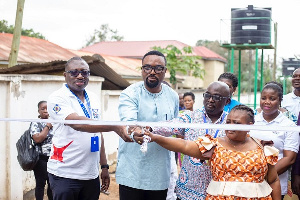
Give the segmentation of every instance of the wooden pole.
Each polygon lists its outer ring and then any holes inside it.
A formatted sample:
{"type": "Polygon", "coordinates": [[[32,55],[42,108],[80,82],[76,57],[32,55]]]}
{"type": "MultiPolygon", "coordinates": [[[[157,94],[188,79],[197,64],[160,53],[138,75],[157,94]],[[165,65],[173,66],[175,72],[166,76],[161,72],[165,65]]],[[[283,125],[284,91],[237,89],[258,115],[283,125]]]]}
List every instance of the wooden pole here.
{"type": "Polygon", "coordinates": [[[276,73],[277,67],[276,65],[277,61],[276,57],[277,59],[277,24],[278,26],[277,22],[275,23],[274,24],[274,38],[275,42],[274,47],[275,48],[274,51],[274,57],[273,72],[273,81],[276,81],[276,73]]]}
{"type": "Polygon", "coordinates": [[[19,49],[21,33],[22,25],[23,12],[25,1],[26,0],[18,0],[16,15],[15,24],[14,30],[12,43],[11,50],[9,58],[9,63],[8,67],[11,67],[16,65],[17,64],[17,60],[19,49]]]}

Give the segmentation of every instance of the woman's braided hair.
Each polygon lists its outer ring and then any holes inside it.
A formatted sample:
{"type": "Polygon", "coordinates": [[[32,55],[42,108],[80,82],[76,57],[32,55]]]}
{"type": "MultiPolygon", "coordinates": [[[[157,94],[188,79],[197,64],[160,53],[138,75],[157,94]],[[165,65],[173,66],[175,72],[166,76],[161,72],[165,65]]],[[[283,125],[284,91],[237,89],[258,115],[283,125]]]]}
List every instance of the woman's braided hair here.
{"type": "Polygon", "coordinates": [[[236,110],[244,111],[246,112],[249,118],[249,122],[255,123],[254,122],[254,111],[249,107],[245,105],[241,104],[239,105],[238,105],[232,108],[233,109],[229,112],[238,111],[236,110]]]}

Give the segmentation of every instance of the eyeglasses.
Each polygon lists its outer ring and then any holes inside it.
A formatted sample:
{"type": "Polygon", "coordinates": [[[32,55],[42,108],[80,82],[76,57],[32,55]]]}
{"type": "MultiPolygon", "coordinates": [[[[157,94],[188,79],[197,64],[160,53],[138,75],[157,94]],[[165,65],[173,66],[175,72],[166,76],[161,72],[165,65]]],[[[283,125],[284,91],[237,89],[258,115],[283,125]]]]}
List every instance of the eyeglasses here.
{"type": "Polygon", "coordinates": [[[154,70],[154,72],[158,74],[162,72],[166,67],[159,65],[153,66],[149,65],[146,65],[142,66],[143,71],[146,73],[151,73],[152,70],[154,70]]]}
{"type": "Polygon", "coordinates": [[[71,71],[66,71],[66,73],[70,73],[71,76],[76,77],[80,74],[84,77],[88,77],[90,75],[90,71],[88,70],[80,70],[82,71],[74,70],[69,70],[71,71]]]}
{"type": "Polygon", "coordinates": [[[229,97],[224,97],[217,95],[212,95],[208,93],[203,93],[203,95],[204,99],[208,100],[208,99],[212,98],[212,100],[217,101],[222,101],[220,100],[225,99],[229,97]]]}

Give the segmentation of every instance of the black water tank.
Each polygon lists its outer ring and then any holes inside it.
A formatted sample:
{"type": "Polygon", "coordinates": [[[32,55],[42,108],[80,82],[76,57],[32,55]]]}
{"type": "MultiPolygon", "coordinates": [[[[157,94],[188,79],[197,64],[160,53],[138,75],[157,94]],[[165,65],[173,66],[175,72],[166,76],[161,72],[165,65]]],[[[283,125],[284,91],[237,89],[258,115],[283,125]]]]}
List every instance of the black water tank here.
{"type": "Polygon", "coordinates": [[[286,60],[284,59],[283,58],[282,67],[282,75],[285,76],[292,76],[292,75],[294,71],[295,70],[299,68],[300,68],[300,60],[295,60],[294,58],[290,58],[286,60]]]}
{"type": "Polygon", "coordinates": [[[231,8],[231,44],[242,44],[246,43],[251,44],[255,44],[259,43],[264,44],[271,44],[271,8],[254,8],[253,5],[249,5],[248,8],[231,8]]]}

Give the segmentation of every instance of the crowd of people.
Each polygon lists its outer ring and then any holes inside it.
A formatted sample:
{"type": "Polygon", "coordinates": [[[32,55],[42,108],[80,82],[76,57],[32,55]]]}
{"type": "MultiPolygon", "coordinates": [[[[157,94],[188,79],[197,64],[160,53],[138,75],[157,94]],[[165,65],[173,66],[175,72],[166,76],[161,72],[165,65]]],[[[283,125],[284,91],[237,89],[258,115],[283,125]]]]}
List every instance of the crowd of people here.
{"type": "MultiPolygon", "coordinates": [[[[300,171],[299,138],[298,132],[272,130],[272,125],[281,126],[295,126],[300,124],[299,114],[300,108],[300,68],[294,71],[292,79],[293,92],[283,96],[282,85],[274,81],[266,83],[261,92],[260,107],[255,110],[232,98],[238,86],[238,79],[234,74],[226,72],[220,75],[217,81],[210,83],[203,93],[203,108],[194,109],[195,97],[194,92],[176,93],[164,80],[168,62],[164,55],[157,51],[149,51],[142,59],[141,75],[143,80],[133,84],[121,92],[119,100],[119,116],[121,121],[167,122],[170,126],[156,127],[122,126],[49,123],[30,123],[31,136],[39,148],[40,159],[34,169],[36,184],[35,196],[37,200],[43,199],[45,184],[48,183],[47,194],[49,199],[61,200],[84,199],[99,200],[100,191],[107,191],[110,183],[103,136],[101,132],[112,131],[120,135],[116,173],[116,180],[119,185],[119,200],[188,200],[192,199],[253,200],[283,199],[288,190],[289,173],[291,173],[292,189],[296,195],[300,195],[300,171]],[[261,131],[257,130],[245,131],[201,128],[201,124],[224,124],[261,125],[270,126],[270,131],[261,131]],[[199,124],[199,128],[179,128],[171,125],[176,124],[182,125],[190,123],[199,124]],[[141,146],[147,142],[147,153],[140,151],[141,146]],[[181,172],[177,172],[176,156],[181,172]]],[[[59,89],[50,95],[47,101],[38,102],[39,118],[58,120],[100,120],[100,101],[94,93],[85,89],[88,84],[90,73],[89,66],[81,57],[73,57],[66,63],[64,75],[66,83],[59,89]]]]}

